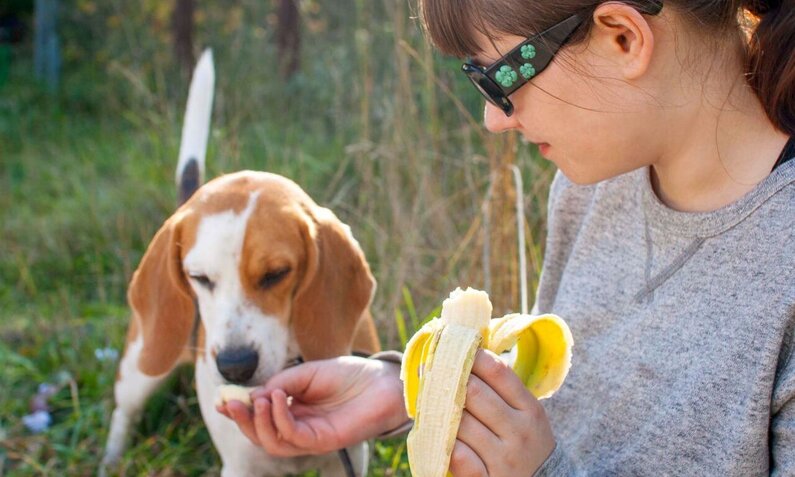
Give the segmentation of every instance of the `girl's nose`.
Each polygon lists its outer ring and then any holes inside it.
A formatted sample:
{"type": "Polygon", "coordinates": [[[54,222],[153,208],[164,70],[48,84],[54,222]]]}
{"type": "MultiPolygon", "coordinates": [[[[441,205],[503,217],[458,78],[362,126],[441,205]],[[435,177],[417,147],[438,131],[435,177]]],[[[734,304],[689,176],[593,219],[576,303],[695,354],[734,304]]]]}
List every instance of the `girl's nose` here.
{"type": "Polygon", "coordinates": [[[516,115],[515,113],[510,117],[505,114],[503,110],[489,102],[486,102],[484,113],[484,124],[487,130],[493,133],[499,133],[507,131],[517,127],[516,115]]]}

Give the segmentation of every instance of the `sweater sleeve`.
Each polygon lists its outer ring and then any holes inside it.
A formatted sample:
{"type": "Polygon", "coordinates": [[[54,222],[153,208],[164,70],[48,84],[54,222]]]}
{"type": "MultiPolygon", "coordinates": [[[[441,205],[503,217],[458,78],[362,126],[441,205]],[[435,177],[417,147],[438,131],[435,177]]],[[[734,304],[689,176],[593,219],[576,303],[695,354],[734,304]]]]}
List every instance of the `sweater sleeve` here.
{"type": "Polygon", "coordinates": [[[559,443],[557,443],[551,454],[542,465],[535,473],[533,477],[572,477],[584,474],[577,471],[573,463],[569,457],[565,452],[559,443]]]}
{"type": "MultiPolygon", "coordinates": [[[[402,362],[403,353],[395,350],[379,351],[368,358],[396,364],[399,368],[401,366],[402,362]]],[[[377,439],[384,439],[406,435],[413,426],[414,420],[410,419],[395,428],[387,431],[375,437],[377,439]]]]}
{"type": "MultiPolygon", "coordinates": [[[[784,476],[795,475],[795,344],[791,333],[785,346],[788,350],[787,357],[778,372],[772,399],[772,412],[770,433],[771,475],[776,476],[784,476]]],[[[795,309],[792,310],[793,321],[795,321],[795,309]]]]}

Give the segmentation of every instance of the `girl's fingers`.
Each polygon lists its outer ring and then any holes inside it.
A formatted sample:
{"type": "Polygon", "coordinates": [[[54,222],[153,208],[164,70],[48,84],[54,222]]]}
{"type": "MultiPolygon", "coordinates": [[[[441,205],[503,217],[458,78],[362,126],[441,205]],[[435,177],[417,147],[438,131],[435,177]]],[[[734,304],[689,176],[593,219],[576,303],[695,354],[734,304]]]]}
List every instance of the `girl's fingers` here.
{"type": "Polygon", "coordinates": [[[488,472],[484,463],[474,450],[465,443],[458,440],[456,440],[451,457],[449,471],[456,477],[464,477],[487,476],[488,472]]]}
{"type": "Polygon", "coordinates": [[[271,399],[273,404],[272,415],[276,431],[279,436],[290,440],[296,435],[296,423],[294,417],[290,411],[286,395],[280,388],[271,392],[271,399]]]}
{"type": "Polygon", "coordinates": [[[231,419],[231,417],[226,407],[226,404],[219,404],[221,405],[216,405],[216,411],[221,414],[230,419],[231,419]]]}
{"type": "Polygon", "coordinates": [[[485,349],[480,349],[477,354],[473,366],[472,373],[483,381],[499,395],[501,399],[514,409],[521,410],[525,409],[532,405],[534,399],[518,377],[509,366],[505,363],[495,354],[485,349]]]}
{"type": "Polygon", "coordinates": [[[470,377],[467,387],[467,391],[465,405],[466,413],[470,414],[493,434],[499,436],[504,430],[505,423],[511,421],[514,409],[507,404],[501,396],[481,379],[473,374],[470,377]]]}
{"type": "Polygon", "coordinates": [[[255,417],[254,422],[256,433],[263,447],[271,454],[281,457],[288,457],[302,454],[299,448],[281,438],[275,426],[272,416],[273,405],[268,399],[262,398],[257,398],[254,402],[255,417]]]}
{"type": "Polygon", "coordinates": [[[499,452],[501,445],[501,441],[499,437],[469,412],[466,408],[463,412],[457,436],[458,440],[465,444],[479,456],[487,456],[495,452],[499,452]]]}
{"type": "Polygon", "coordinates": [[[234,400],[227,402],[226,407],[229,417],[235,422],[246,437],[256,445],[261,445],[254,425],[252,412],[249,407],[238,401],[234,400]]]}
{"type": "Polygon", "coordinates": [[[286,393],[280,389],[275,389],[271,395],[272,409],[271,413],[276,431],[280,438],[301,448],[314,448],[317,442],[317,435],[307,426],[299,426],[292,413],[290,407],[286,393]]]}

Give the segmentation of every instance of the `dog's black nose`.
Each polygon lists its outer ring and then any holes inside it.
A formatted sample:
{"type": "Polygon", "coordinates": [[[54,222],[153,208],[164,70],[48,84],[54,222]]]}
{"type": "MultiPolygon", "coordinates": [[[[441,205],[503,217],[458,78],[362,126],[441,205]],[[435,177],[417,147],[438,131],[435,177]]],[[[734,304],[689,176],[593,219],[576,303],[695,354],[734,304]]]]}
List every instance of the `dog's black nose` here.
{"type": "Polygon", "coordinates": [[[216,360],[217,367],[221,375],[229,382],[235,384],[243,384],[251,378],[256,370],[258,365],[258,352],[249,348],[235,348],[233,349],[224,350],[217,355],[216,360]]]}

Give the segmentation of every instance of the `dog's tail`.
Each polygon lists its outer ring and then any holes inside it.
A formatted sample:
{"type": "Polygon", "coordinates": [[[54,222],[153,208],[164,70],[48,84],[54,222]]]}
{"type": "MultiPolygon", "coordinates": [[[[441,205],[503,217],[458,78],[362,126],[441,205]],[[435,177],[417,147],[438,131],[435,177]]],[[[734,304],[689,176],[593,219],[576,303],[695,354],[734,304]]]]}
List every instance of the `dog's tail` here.
{"type": "Polygon", "coordinates": [[[175,178],[178,191],[180,205],[188,200],[195,191],[202,185],[204,177],[206,148],[208,141],[214,91],[215,76],[212,51],[208,48],[202,54],[194,70],[190,86],[183,125],[178,164],[176,170],[175,178]]]}

